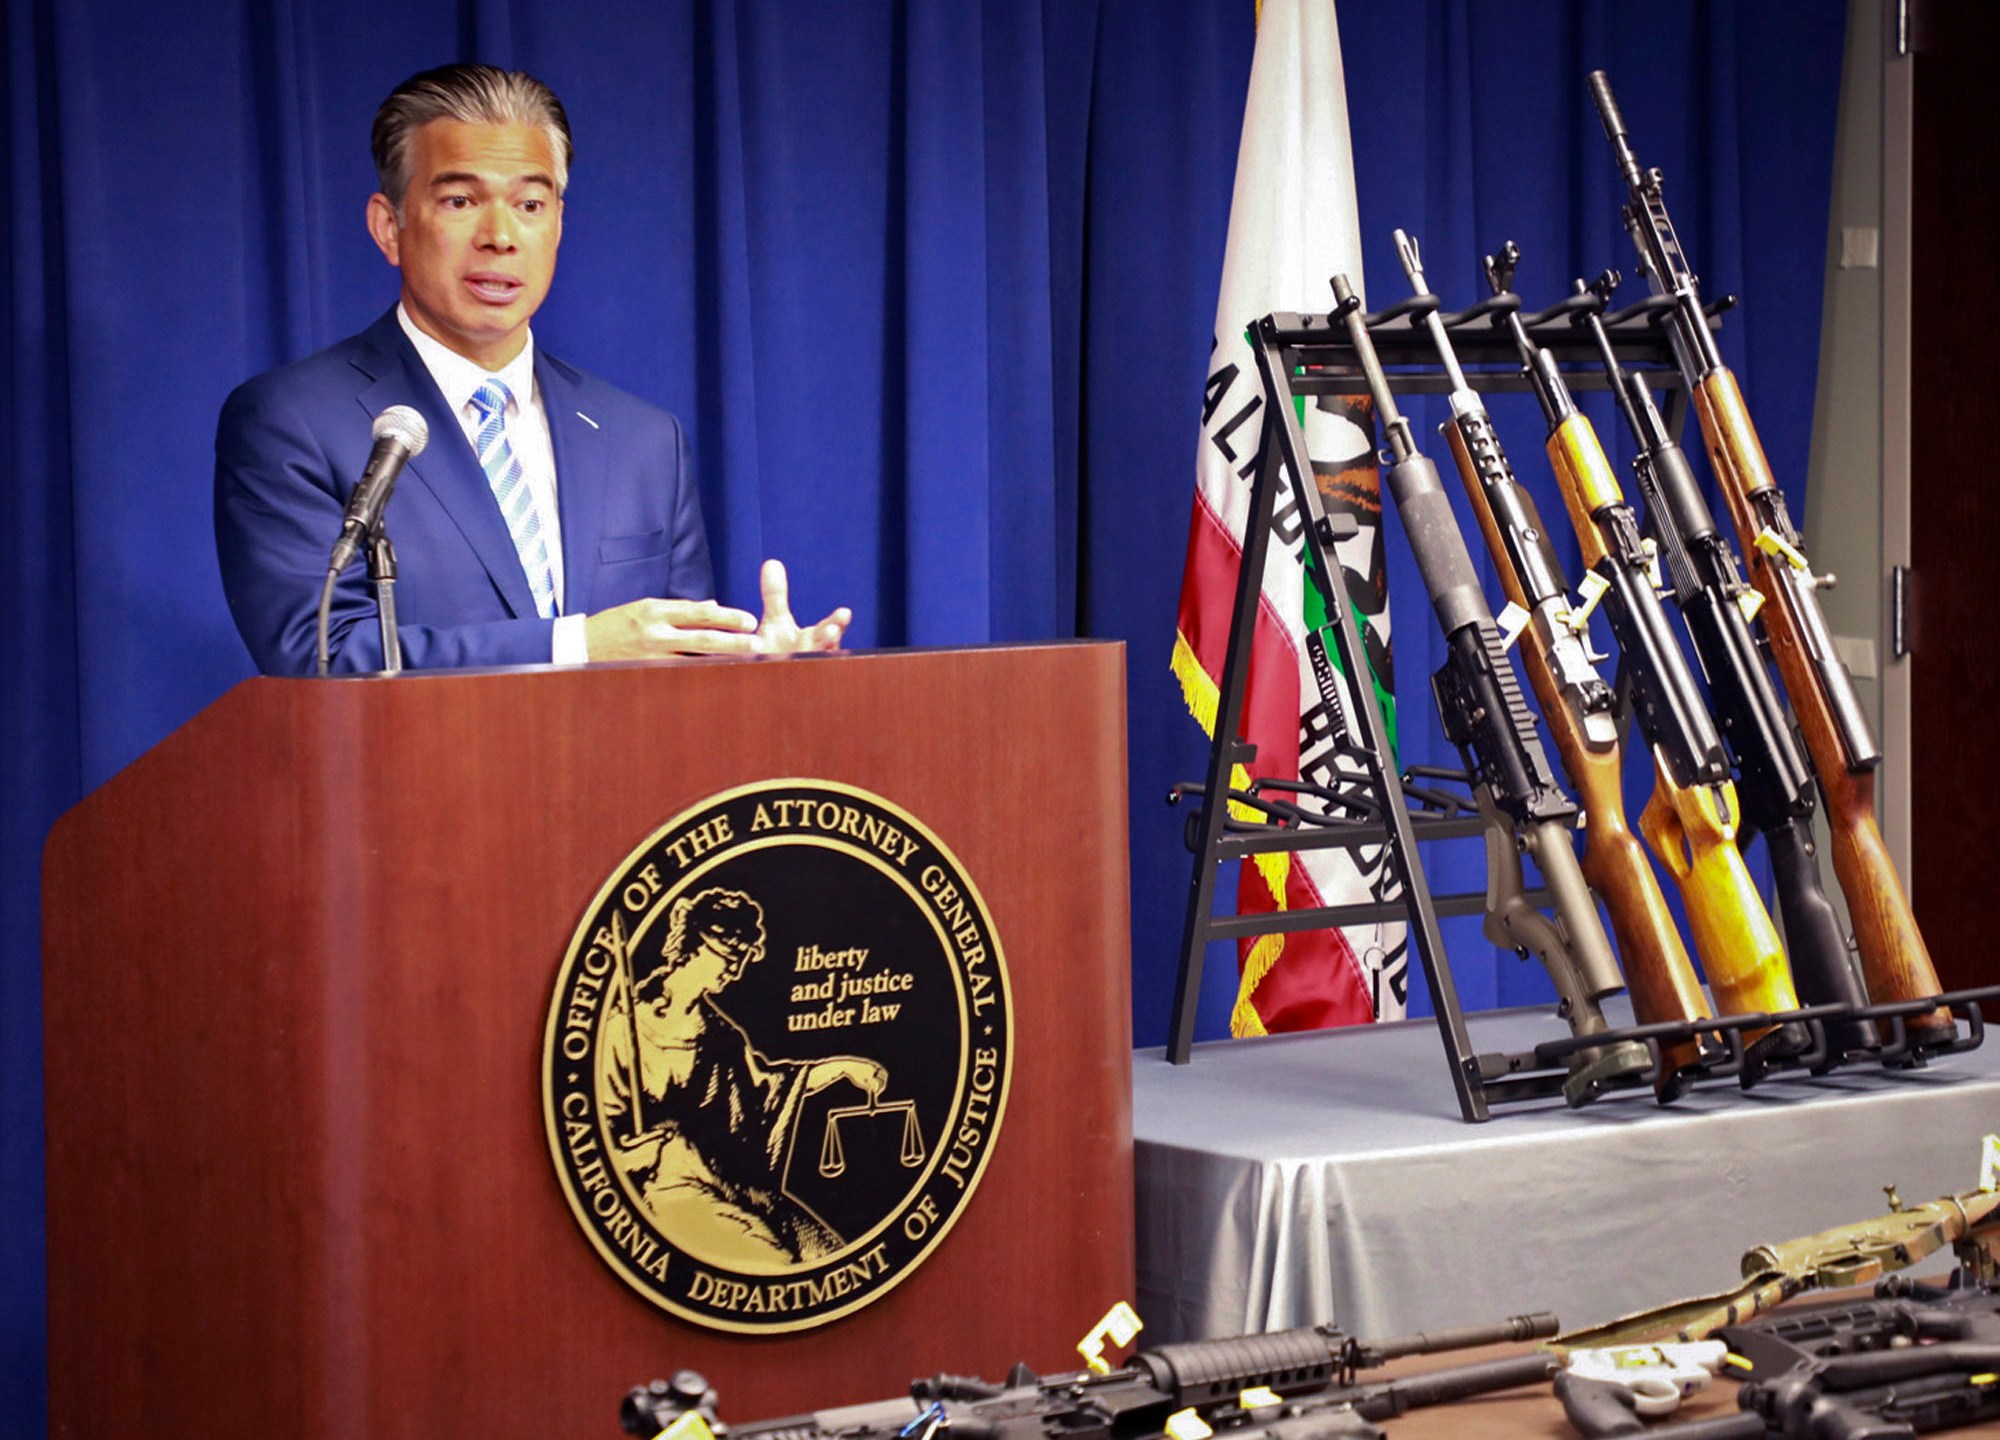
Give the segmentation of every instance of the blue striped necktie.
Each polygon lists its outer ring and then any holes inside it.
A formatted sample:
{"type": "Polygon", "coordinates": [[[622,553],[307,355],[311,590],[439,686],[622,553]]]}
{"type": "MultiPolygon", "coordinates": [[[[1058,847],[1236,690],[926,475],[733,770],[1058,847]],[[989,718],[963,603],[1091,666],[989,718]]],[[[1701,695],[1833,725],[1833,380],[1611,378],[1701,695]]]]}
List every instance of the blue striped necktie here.
{"type": "Polygon", "coordinates": [[[476,444],[479,461],[503,515],[528,580],[538,616],[549,618],[556,614],[554,584],[547,541],[532,490],[506,436],[506,409],[512,393],[498,378],[489,378],[474,393],[470,400],[480,416],[476,444]]]}

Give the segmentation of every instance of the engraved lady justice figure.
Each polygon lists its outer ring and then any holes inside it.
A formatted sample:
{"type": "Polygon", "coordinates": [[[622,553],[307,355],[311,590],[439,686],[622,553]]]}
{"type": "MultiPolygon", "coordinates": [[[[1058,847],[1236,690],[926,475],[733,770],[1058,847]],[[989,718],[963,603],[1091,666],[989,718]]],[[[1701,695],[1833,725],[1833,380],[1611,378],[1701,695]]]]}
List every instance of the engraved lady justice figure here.
{"type": "Polygon", "coordinates": [[[844,1237],[783,1188],[798,1117],[804,1098],[842,1080],[862,1090],[872,1106],[887,1082],[887,1069],[868,1057],[842,1056],[805,1061],[767,1058],[756,1051],[745,1032],[719,1007],[716,996],[766,953],[763,914],[755,899],[739,891],[715,887],[672,901],[665,940],[651,969],[630,971],[637,1005],[618,1004],[608,1015],[599,1071],[600,1105],[616,1145],[615,1159],[641,1203],[669,1238],[714,1262],[750,1268],[815,1260],[842,1249],[844,1237]]]}

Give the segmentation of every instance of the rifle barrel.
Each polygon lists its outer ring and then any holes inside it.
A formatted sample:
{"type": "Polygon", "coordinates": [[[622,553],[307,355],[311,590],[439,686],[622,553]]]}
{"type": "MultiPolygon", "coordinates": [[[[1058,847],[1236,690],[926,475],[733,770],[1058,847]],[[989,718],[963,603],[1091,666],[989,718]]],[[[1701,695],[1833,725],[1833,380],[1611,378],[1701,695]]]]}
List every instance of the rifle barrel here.
{"type": "Polygon", "coordinates": [[[1555,1336],[1561,1325],[1553,1313],[1537,1312],[1530,1314],[1514,1316],[1498,1322],[1425,1332],[1418,1332],[1360,1345],[1360,1352],[1367,1357],[1365,1365],[1377,1365],[1400,1357],[1496,1344],[1520,1343],[1555,1336]]]}
{"type": "Polygon", "coordinates": [[[1354,1410],[1369,1421],[1391,1418],[1412,1409],[1447,1403],[1496,1391],[1544,1383],[1561,1367],[1558,1360],[1544,1351],[1444,1369],[1363,1387],[1353,1400],[1354,1410]]]}

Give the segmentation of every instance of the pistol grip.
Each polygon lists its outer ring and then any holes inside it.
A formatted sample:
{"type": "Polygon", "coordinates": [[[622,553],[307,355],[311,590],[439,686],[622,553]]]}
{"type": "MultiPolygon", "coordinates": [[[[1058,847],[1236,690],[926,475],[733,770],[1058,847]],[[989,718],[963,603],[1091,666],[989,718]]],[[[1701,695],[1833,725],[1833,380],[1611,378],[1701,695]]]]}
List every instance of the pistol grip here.
{"type": "Polygon", "coordinates": [[[1574,1009],[1585,1011],[1595,1007],[1582,990],[1578,969],[1570,951],[1569,940],[1562,925],[1527,902],[1524,873],[1514,824],[1496,808],[1483,786],[1475,793],[1486,828],[1484,838],[1487,863],[1487,888],[1483,932],[1490,943],[1533,955],[1542,963],[1563,1001],[1574,1009]]]}
{"type": "Polygon", "coordinates": [[[1733,785],[1676,787],[1668,777],[1665,765],[1656,757],[1656,787],[1640,820],[1641,832],[1679,886],[1697,951],[1719,1010],[1725,1014],[1798,1009],[1798,998],[1778,934],[1735,841],[1735,795],[1733,785]]]}
{"type": "Polygon", "coordinates": [[[1634,1397],[1622,1387],[1608,1381],[1564,1371],[1555,1377],[1554,1388],[1572,1425],[1589,1440],[1598,1440],[1602,1437],[1642,1434],[1647,1426],[1639,1415],[1634,1397]]]}

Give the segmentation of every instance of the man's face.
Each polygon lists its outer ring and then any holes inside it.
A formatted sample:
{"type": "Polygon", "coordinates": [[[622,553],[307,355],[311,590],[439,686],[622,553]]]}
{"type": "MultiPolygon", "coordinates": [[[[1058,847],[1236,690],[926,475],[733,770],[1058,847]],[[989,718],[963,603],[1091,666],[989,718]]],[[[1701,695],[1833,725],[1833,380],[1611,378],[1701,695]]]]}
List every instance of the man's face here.
{"type": "Polygon", "coordinates": [[[470,124],[441,118],[420,126],[411,140],[412,168],[400,221],[385,195],[371,196],[368,212],[369,231],[388,260],[402,271],[402,302],[419,329],[490,370],[497,370],[521,352],[528,323],[550,290],[561,233],[562,203],[555,190],[555,157],[546,132],[537,126],[470,124]]]}

